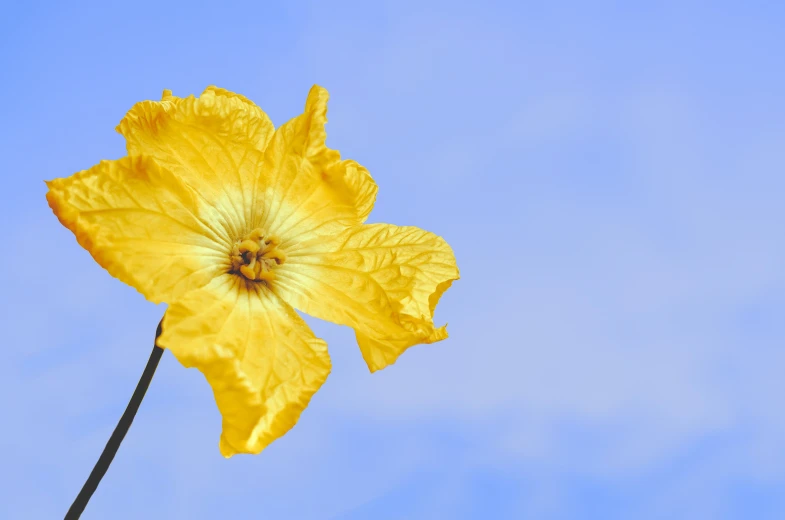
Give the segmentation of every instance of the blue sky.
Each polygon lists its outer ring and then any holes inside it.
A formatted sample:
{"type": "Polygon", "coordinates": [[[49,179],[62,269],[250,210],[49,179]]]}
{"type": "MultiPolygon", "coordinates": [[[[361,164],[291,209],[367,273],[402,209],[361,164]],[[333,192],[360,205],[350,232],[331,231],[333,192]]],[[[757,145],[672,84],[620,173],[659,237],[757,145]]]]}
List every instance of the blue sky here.
{"type": "Polygon", "coordinates": [[[135,101],[158,98],[165,87],[185,96],[213,84],[242,93],[264,108],[277,126],[301,112],[309,87],[316,82],[331,91],[328,145],[368,167],[381,189],[371,221],[419,226],[444,236],[455,250],[463,276],[442,299],[436,321],[450,323],[450,340],[409,350],[394,367],[369,375],[349,329],[307,319],[330,346],[334,370],[295,428],[261,455],[222,459],[217,448],[221,420],[204,377],[165,354],[135,423],[83,518],[275,518],[324,520],[397,519],[777,519],[785,517],[785,377],[785,235],[785,69],[781,66],[785,5],[774,2],[438,2],[405,0],[392,2],[107,3],[19,2],[5,7],[0,22],[2,194],[3,251],[0,262],[5,371],[0,381],[2,468],[0,475],[1,518],[55,518],[64,514],[104,446],[144,367],[163,306],[155,306],[99,268],[46,206],[44,181],[124,155],[124,141],[113,129],[135,101]]]}

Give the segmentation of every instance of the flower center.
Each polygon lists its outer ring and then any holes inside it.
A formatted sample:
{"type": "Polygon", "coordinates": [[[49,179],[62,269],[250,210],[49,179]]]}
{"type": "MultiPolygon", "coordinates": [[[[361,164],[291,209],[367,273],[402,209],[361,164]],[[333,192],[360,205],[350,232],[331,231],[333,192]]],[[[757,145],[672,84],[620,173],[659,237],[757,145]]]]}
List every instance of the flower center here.
{"type": "Polygon", "coordinates": [[[274,279],[273,267],[285,263],[286,255],[276,247],[280,244],[280,239],[274,235],[266,235],[258,228],[252,231],[245,237],[234,244],[231,255],[232,272],[237,273],[252,281],[270,281],[274,279]]]}

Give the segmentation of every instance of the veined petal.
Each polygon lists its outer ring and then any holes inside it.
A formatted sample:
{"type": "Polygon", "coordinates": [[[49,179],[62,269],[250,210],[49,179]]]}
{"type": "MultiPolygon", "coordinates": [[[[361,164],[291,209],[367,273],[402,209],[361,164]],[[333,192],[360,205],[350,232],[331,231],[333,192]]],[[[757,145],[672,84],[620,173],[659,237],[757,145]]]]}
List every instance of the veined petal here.
{"type": "Polygon", "coordinates": [[[367,170],[352,160],[341,160],[338,151],[327,148],[325,128],[328,95],[326,90],[316,85],[309,92],[304,113],[281,126],[275,133],[265,152],[261,183],[266,187],[258,192],[257,205],[260,209],[258,225],[282,238],[284,248],[289,250],[306,240],[319,236],[333,235],[366,220],[374,204],[377,187],[367,170]]]}
{"type": "Polygon", "coordinates": [[[219,445],[222,454],[226,457],[239,453],[258,453],[293,427],[314,393],[320,388],[329,374],[331,365],[325,342],[317,338],[292,308],[263,286],[248,284],[241,278],[226,273],[201,289],[190,292],[168,309],[163,320],[162,333],[157,344],[172,351],[184,366],[197,368],[203,373],[214,392],[216,402],[223,418],[223,429],[219,445]]]}
{"type": "Polygon", "coordinates": [[[215,87],[208,87],[200,97],[177,98],[165,90],[162,102],[144,101],[136,104],[116,128],[126,138],[129,155],[143,154],[151,156],[178,176],[218,210],[224,220],[229,222],[233,235],[238,236],[249,230],[263,153],[274,131],[271,121],[263,111],[243,96],[215,87]]]}
{"type": "Polygon", "coordinates": [[[172,301],[185,292],[203,285],[227,267],[230,244],[226,230],[216,224],[215,210],[200,199],[191,188],[147,157],[139,156],[115,161],[103,161],[91,169],[48,182],[47,201],[61,223],[74,233],[79,243],[112,275],[137,289],[148,299],[155,302],[172,301]]]}
{"type": "Polygon", "coordinates": [[[436,328],[433,323],[433,313],[440,297],[460,275],[451,248],[441,237],[415,227],[400,227],[387,224],[372,224],[351,228],[332,240],[317,240],[307,243],[289,255],[286,263],[277,269],[273,290],[294,307],[314,316],[354,328],[363,356],[372,372],[395,362],[403,351],[415,344],[436,342],[447,337],[446,327],[436,328]]]}

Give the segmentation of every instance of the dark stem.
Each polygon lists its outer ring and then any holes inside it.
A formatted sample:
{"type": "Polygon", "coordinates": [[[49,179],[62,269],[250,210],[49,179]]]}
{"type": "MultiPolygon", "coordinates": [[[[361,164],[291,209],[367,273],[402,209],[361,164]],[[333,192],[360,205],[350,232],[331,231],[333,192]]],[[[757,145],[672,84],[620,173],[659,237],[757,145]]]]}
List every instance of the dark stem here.
{"type": "MultiPolygon", "coordinates": [[[[88,478],[66,515],[64,520],[77,520],[81,515],[90,499],[109,467],[117,451],[132,423],[154,374],[162,354],[163,350],[154,343],[154,347],[147,364],[127,407],[88,478]]],[[[161,321],[158,326],[156,333],[156,342],[162,331],[161,321]]]]}

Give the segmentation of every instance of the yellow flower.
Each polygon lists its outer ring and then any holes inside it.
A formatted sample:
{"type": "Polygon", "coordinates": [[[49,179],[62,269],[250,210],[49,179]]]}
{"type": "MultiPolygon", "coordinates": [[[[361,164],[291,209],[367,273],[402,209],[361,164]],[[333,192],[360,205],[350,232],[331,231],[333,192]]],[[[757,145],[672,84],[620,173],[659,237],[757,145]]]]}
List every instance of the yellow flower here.
{"type": "Polygon", "coordinates": [[[165,90],[161,102],[145,101],[136,104],[116,128],[126,138],[128,156],[49,182],[48,203],[60,221],[110,274],[134,287],[150,301],[169,303],[158,345],[171,351],[184,366],[199,368],[211,386],[224,422],[219,447],[225,457],[238,453],[257,453],[294,426],[310,399],[327,378],[331,366],[325,342],[316,337],[294,309],[353,328],[363,357],[372,372],[390,365],[411,345],[438,341],[448,337],[445,328],[434,327],[433,312],[441,295],[459,275],[453,252],[442,238],[417,228],[364,223],[373,206],[378,188],[366,169],[325,146],[327,91],[315,85],[308,95],[304,112],[276,130],[267,115],[247,98],[212,86],[199,97],[177,98],[165,90]]]}

